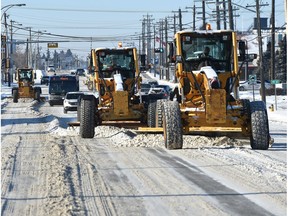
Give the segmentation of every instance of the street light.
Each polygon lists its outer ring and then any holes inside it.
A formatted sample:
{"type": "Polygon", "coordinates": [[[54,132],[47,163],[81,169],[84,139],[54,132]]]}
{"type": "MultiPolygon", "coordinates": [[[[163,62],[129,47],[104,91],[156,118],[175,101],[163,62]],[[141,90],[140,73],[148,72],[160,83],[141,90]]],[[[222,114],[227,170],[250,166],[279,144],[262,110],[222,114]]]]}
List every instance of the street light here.
{"type": "Polygon", "coordinates": [[[3,19],[3,15],[7,12],[6,11],[15,6],[19,7],[24,6],[26,6],[26,4],[8,4],[10,5],[3,6],[1,9],[1,11],[6,8],[6,10],[2,13],[1,17],[1,21],[3,19]]]}

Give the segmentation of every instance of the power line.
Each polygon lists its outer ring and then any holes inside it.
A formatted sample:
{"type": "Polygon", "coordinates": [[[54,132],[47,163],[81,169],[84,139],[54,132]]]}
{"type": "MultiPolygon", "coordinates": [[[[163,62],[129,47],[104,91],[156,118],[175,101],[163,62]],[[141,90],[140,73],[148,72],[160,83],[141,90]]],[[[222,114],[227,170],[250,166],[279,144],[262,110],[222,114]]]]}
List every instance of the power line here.
{"type": "Polygon", "coordinates": [[[38,10],[51,11],[55,11],[64,12],[62,11],[71,12],[87,12],[92,13],[90,12],[96,13],[94,12],[103,13],[170,13],[170,11],[158,10],[109,10],[91,9],[76,9],[58,8],[40,8],[26,7],[23,9],[28,10],[38,10]]]}

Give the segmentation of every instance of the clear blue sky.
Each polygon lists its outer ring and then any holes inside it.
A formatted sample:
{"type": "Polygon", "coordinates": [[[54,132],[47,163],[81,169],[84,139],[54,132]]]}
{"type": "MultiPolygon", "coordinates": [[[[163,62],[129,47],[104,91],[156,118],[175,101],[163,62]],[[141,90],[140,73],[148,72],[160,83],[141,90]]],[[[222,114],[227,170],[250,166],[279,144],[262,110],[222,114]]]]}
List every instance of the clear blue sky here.
{"type": "MultiPolygon", "coordinates": [[[[111,41],[108,37],[124,37],[124,43],[131,42],[138,46],[138,41],[133,39],[138,38],[142,30],[142,19],[149,14],[153,23],[158,22],[168,16],[172,17],[174,13],[171,11],[176,11],[180,8],[189,12],[182,13],[184,28],[188,28],[192,26],[192,10],[184,7],[193,7],[194,0],[121,0],[123,1],[115,0],[77,0],[51,0],[47,1],[35,0],[2,0],[1,7],[11,4],[25,3],[26,7],[13,7],[6,11],[9,16],[8,22],[12,20],[22,24],[22,27],[31,27],[33,31],[46,31],[45,34],[41,35],[40,40],[66,40],[74,40],[69,36],[86,37],[93,37],[107,40],[92,43],[92,48],[101,47],[112,47],[117,45],[117,41],[111,41]],[[47,33],[66,36],[68,37],[50,37],[47,33]]],[[[73,53],[78,53],[79,56],[84,57],[89,53],[91,46],[91,42],[74,42],[69,43],[61,42],[57,50],[64,50],[71,49],[73,53]]],[[[240,7],[237,13],[241,16],[236,19],[236,28],[239,30],[245,30],[253,23],[253,19],[257,15],[240,7]]],[[[276,4],[276,26],[279,27],[285,23],[284,4],[284,0],[275,0],[276,4]]],[[[26,40],[28,37],[28,31],[18,30],[15,27],[14,38],[26,40]]],[[[255,4],[255,0],[232,0],[232,2],[242,6],[251,5],[255,4]]],[[[265,17],[270,18],[271,12],[271,6],[261,7],[261,17],[265,17]]],[[[207,14],[214,10],[215,4],[207,4],[206,10],[207,14]]],[[[202,22],[199,18],[196,23],[196,27],[201,26],[202,22]]],[[[41,44],[43,52],[47,49],[47,44],[41,44]]],[[[201,1],[195,1],[196,6],[201,7],[201,1]]],[[[37,39],[38,34],[32,33],[33,39],[37,39]]],[[[211,21],[212,27],[216,28],[216,23],[211,21]]],[[[169,35],[172,38],[172,29],[169,35]]],[[[196,16],[201,18],[201,13],[196,16]]],[[[196,11],[202,11],[200,7],[196,11]]],[[[173,20],[169,21],[172,25],[173,20]]],[[[207,19],[210,16],[206,14],[207,19]]],[[[3,32],[3,24],[1,27],[3,32]]]]}

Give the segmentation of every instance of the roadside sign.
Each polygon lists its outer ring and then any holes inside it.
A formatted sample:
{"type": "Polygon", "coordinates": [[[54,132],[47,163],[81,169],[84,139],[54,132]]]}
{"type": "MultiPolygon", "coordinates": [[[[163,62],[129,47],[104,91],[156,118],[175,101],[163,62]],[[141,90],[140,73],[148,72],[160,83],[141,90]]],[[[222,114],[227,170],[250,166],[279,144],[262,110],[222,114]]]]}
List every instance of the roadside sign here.
{"type": "Polygon", "coordinates": [[[162,48],[155,48],[154,51],[156,53],[163,53],[164,51],[164,49],[162,48]]]}
{"type": "Polygon", "coordinates": [[[58,43],[48,43],[48,48],[58,48],[58,43]]]}
{"type": "Polygon", "coordinates": [[[271,80],[270,83],[276,85],[274,84],[279,84],[280,82],[280,80],[271,80]]]}
{"type": "Polygon", "coordinates": [[[254,85],[256,84],[256,75],[249,75],[249,84],[254,85]]]}

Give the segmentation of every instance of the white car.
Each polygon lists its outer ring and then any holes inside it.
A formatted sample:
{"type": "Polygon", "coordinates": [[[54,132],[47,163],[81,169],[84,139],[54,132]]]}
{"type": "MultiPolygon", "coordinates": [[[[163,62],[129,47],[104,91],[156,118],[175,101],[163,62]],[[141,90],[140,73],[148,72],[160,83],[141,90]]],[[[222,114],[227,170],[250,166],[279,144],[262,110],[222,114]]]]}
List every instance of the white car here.
{"type": "Polygon", "coordinates": [[[65,96],[63,103],[64,113],[67,113],[69,111],[77,111],[77,105],[79,96],[83,95],[85,93],[81,92],[68,92],[65,96]]]}
{"type": "MultiPolygon", "coordinates": [[[[240,81],[239,84],[239,91],[242,91],[253,90],[253,86],[254,88],[254,90],[259,90],[261,87],[261,81],[259,80],[257,80],[255,84],[252,84],[248,81],[240,81]]],[[[266,89],[270,89],[272,86],[269,82],[265,81],[265,87],[266,89]]]]}
{"type": "Polygon", "coordinates": [[[52,66],[48,66],[47,71],[50,72],[55,72],[55,70],[54,66],[50,65],[52,66]]]}

